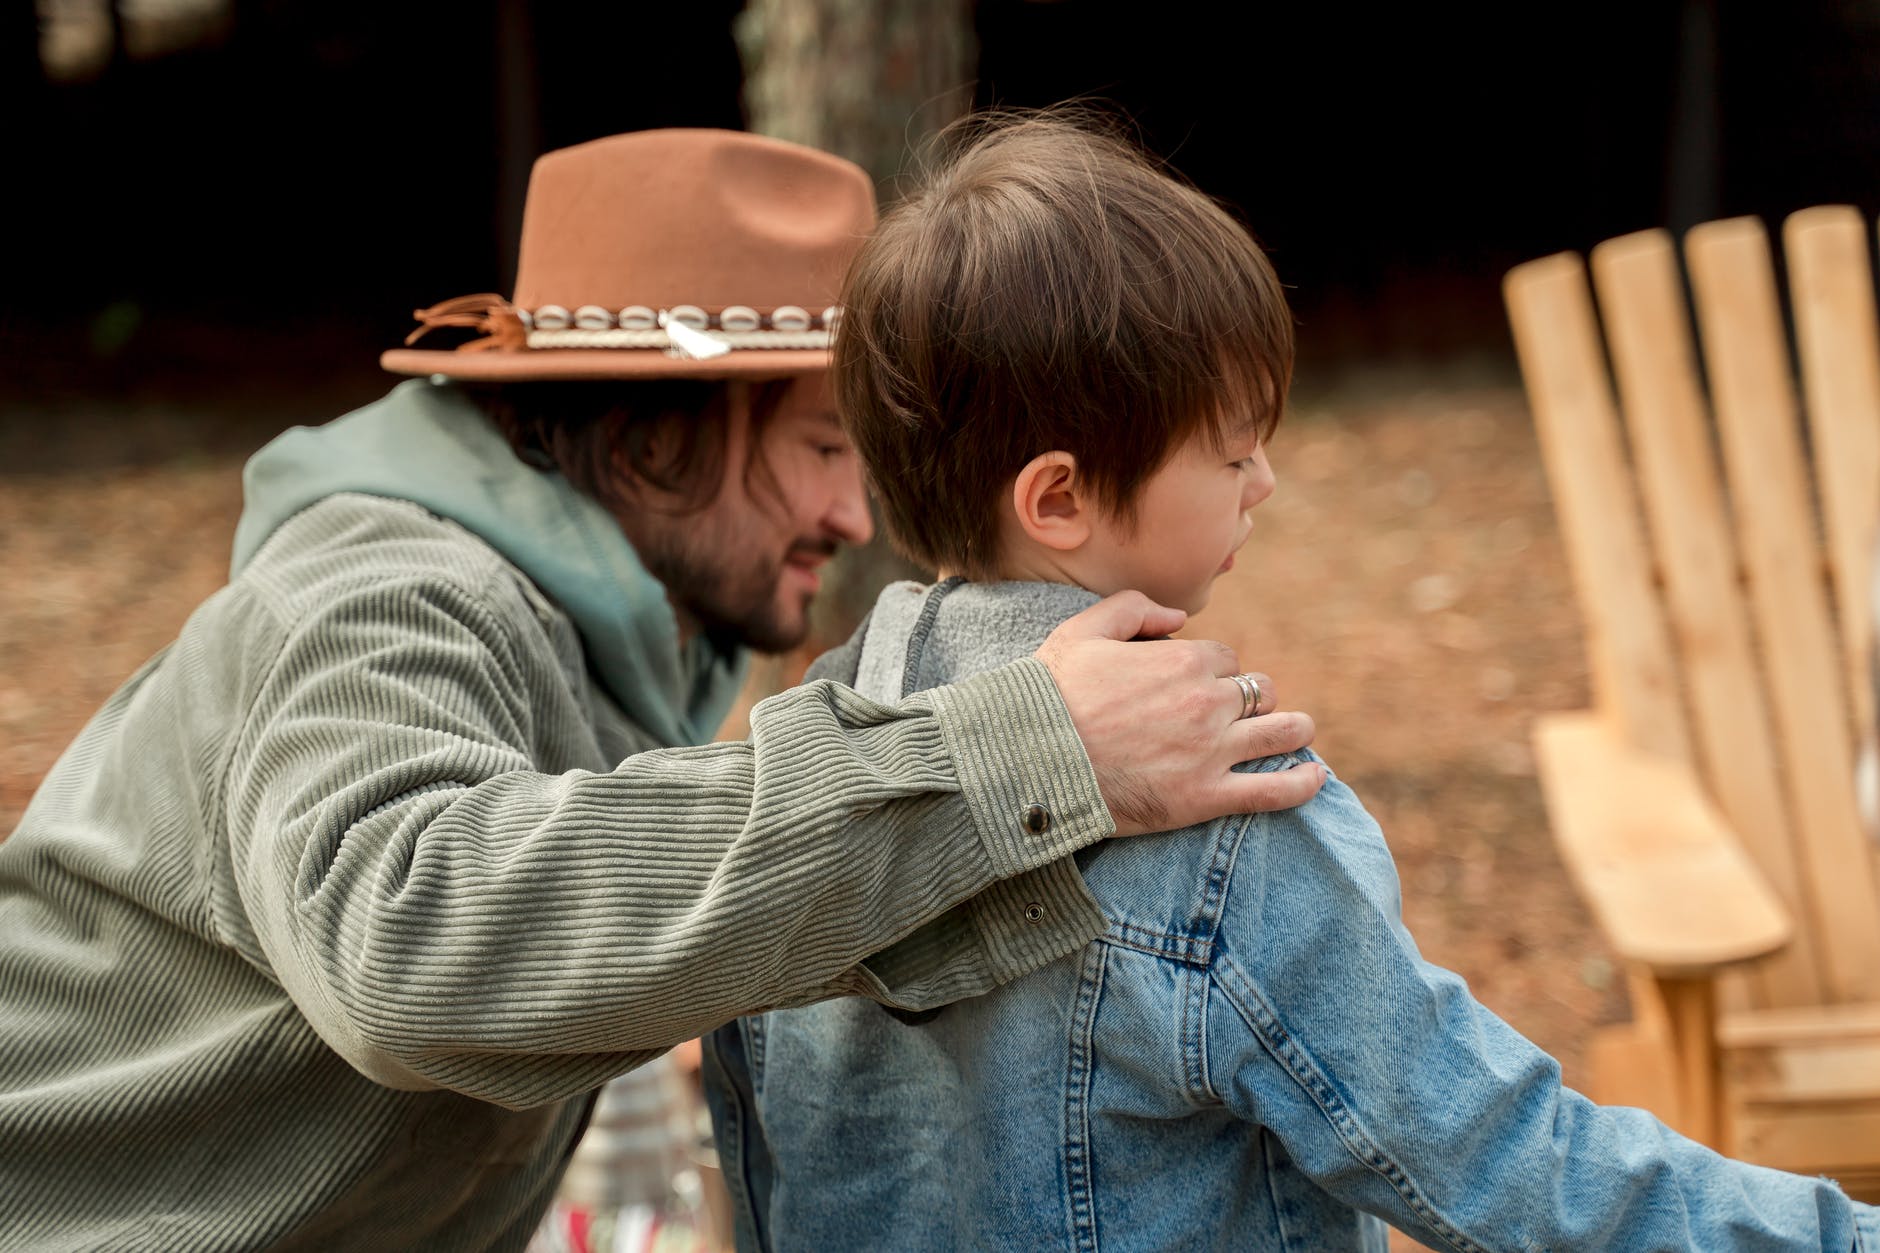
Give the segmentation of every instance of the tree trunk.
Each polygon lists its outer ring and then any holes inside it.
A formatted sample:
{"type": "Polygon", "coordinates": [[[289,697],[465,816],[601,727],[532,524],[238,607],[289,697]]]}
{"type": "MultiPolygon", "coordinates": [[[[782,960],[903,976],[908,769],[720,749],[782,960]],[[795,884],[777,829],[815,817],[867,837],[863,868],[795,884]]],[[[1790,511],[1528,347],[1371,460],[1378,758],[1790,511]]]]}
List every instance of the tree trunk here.
{"type": "Polygon", "coordinates": [[[969,108],[977,54],[969,0],[750,0],[737,21],[736,32],[745,67],[745,103],[750,130],[840,154],[864,167],[881,183],[900,173],[913,146],[969,108]]]}
{"type": "MultiPolygon", "coordinates": [[[[970,108],[977,53],[970,0],[750,0],[734,27],[745,69],[744,101],[750,130],[828,151],[857,162],[875,178],[884,207],[893,199],[894,181],[923,141],[970,108]]],[[[827,646],[848,637],[885,582],[926,575],[899,557],[880,537],[861,549],[847,550],[831,566],[829,582],[814,614],[812,646],[827,646]]]]}

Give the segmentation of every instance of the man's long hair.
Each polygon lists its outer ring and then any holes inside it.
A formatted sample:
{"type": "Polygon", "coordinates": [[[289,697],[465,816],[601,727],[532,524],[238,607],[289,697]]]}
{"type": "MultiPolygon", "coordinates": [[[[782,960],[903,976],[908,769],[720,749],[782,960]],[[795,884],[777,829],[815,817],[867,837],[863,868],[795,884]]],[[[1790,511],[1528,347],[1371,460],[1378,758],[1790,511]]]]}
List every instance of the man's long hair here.
{"type": "Polygon", "coordinates": [[[672,498],[675,512],[700,512],[714,501],[724,480],[733,388],[749,388],[751,422],[744,475],[767,480],[767,468],[756,453],[764,426],[776,410],[789,380],[748,383],[722,380],[660,379],[605,381],[543,381],[464,384],[464,391],[481,406],[524,463],[561,474],[571,485],[615,513],[646,507],[644,498],[633,491],[635,480],[672,498]]]}

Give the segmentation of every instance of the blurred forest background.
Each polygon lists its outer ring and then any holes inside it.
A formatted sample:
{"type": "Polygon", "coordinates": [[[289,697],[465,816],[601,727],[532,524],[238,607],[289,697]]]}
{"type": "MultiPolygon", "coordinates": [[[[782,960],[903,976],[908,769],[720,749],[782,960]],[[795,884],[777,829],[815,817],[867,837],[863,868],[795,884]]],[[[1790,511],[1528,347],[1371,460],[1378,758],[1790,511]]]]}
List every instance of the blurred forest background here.
{"type": "Polygon", "coordinates": [[[11,830],[44,769],[87,716],[224,579],[242,458],[282,428],[334,417],[388,387],[375,358],[407,332],[411,310],[460,293],[508,290],[527,170],[539,152],[615,132],[663,125],[747,126],[834,148],[871,166],[888,200],[907,142],[969,104],[1037,105],[1090,96],[1124,111],[1149,147],[1237,211],[1270,252],[1297,308],[1302,356],[1292,411],[1272,450],[1281,488],[1198,630],[1227,639],[1320,722],[1322,750],[1379,815],[1402,865],[1408,918],[1429,956],[1461,971],[1484,1000],[1575,1069],[1586,1030],[1624,1014],[1623,991],[1550,849],[1526,743],[1533,716],[1586,700],[1580,633],[1500,307],[1499,276],[1518,261],[1642,228],[1839,202],[1880,210],[1880,3],[1870,0],[1592,0],[1576,5],[1361,6],[1247,3],[1150,6],[1083,0],[700,0],[680,5],[525,4],[522,0],[11,0],[0,12],[0,111],[8,123],[10,246],[0,311],[0,834],[11,830]]]}
{"type": "Polygon", "coordinates": [[[361,349],[329,363],[353,369],[406,330],[408,309],[459,292],[507,289],[528,166],[541,151],[620,131],[667,125],[752,126],[841,147],[887,179],[904,145],[966,101],[1032,106],[1084,95],[1112,101],[1179,170],[1238,208],[1294,288],[1309,360],[1503,350],[1496,277],[1515,261],[1637,228],[1828,201],[1872,202],[1880,160],[1880,5],[1870,0],[1592,0],[1579,6],[1200,4],[1159,12],[1105,0],[758,0],[700,0],[686,5],[528,4],[523,0],[115,0],[10,0],[0,12],[0,101],[8,118],[16,240],[3,296],[9,365],[42,364],[21,381],[48,390],[114,390],[191,358],[185,327],[208,335],[204,376],[273,368],[265,344],[315,334],[352,336],[361,349]],[[222,351],[219,331],[240,330],[246,351],[222,351]]]}

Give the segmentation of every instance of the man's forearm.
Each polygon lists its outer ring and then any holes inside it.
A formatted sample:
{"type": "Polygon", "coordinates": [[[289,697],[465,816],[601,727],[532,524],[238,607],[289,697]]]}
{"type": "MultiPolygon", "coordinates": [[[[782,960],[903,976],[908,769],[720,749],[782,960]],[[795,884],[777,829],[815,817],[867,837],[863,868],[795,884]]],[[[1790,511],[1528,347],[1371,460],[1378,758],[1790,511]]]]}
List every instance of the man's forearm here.
{"type": "MultiPolygon", "coordinates": [[[[831,684],[795,690],[758,707],[750,742],[639,754],[608,774],[536,775],[499,746],[413,730],[398,758],[371,769],[319,755],[275,764],[248,830],[277,833],[251,847],[246,892],[278,972],[321,1034],[361,1070],[399,1086],[441,1085],[506,1104],[530,1105],[580,1092],[637,1060],[747,1011],[847,992],[885,992],[858,964],[1007,874],[1048,863],[1108,832],[1108,821],[1061,707],[1035,662],[890,710],[831,684]],[[1015,718],[1035,729],[1023,751],[1004,756],[986,747],[992,720],[1015,718]],[[303,895],[289,893],[308,857],[329,857],[303,895]],[[1041,833],[1024,825],[1032,804],[1053,814],[1041,833]],[[301,813],[281,806],[308,795],[325,799],[301,813]]],[[[1027,921],[1014,911],[1011,927],[1045,960],[1088,937],[1089,918],[1027,921]]],[[[915,960],[899,976],[915,984],[928,975],[915,960]]],[[[929,963],[958,962],[958,955],[935,951],[929,963]]]]}

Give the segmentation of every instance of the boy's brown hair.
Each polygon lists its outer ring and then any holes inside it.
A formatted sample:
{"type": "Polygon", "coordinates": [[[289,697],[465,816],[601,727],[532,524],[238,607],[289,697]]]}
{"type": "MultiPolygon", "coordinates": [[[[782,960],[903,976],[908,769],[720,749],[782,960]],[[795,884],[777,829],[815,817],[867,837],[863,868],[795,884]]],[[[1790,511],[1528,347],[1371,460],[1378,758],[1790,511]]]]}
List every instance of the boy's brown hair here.
{"type": "Polygon", "coordinates": [[[947,154],[916,190],[888,213],[849,271],[834,352],[834,387],[841,416],[868,469],[890,537],[916,563],[986,578],[998,553],[1001,494],[1030,459],[1049,450],[1069,451],[1102,507],[1129,525],[1138,489],[1180,445],[1198,435],[1219,444],[1246,431],[1267,438],[1279,419],[1293,364],[1292,322],[1278,280],[1261,250],[1228,212],[1088,113],[1056,111],[971,117],[940,136],[947,154]]]}

